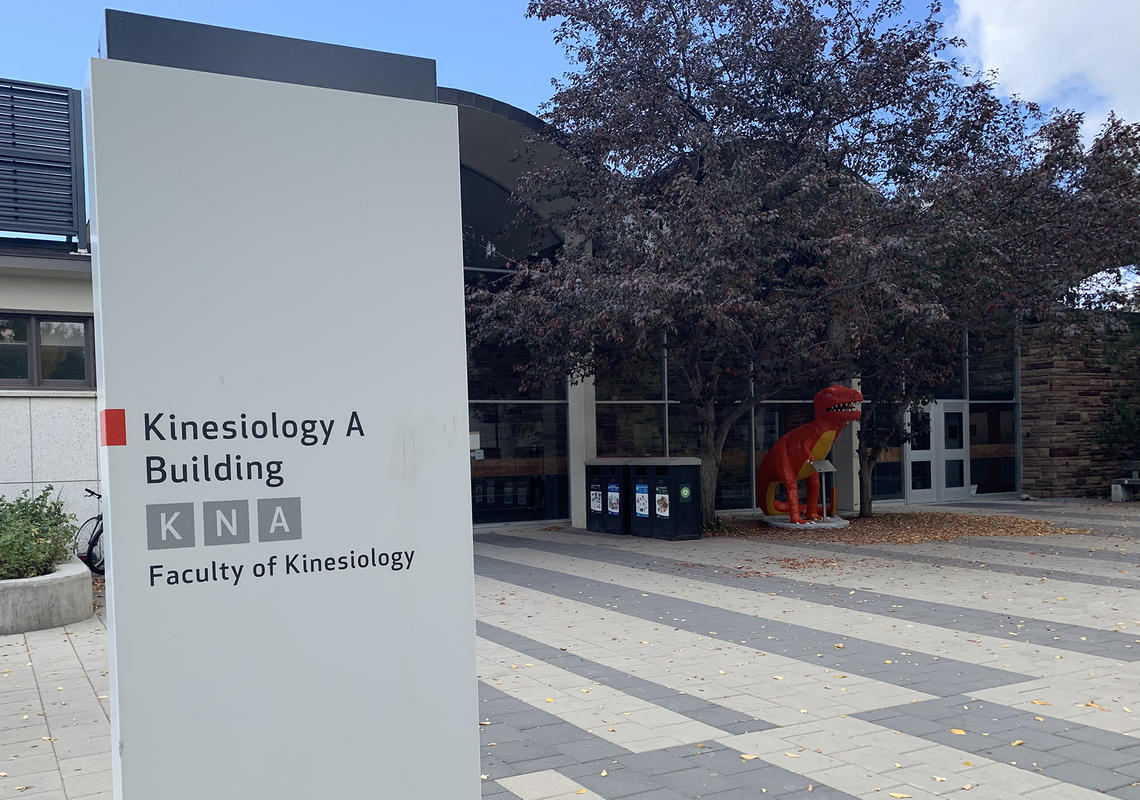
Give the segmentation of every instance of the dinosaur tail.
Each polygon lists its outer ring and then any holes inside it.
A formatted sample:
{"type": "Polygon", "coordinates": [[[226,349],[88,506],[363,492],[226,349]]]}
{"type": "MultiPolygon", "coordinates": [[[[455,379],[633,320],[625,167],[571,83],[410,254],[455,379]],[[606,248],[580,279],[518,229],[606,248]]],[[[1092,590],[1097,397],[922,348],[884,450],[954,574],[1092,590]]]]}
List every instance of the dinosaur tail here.
{"type": "MultiPolygon", "coordinates": [[[[769,516],[778,513],[789,513],[789,508],[788,503],[784,500],[775,499],[775,491],[778,484],[772,483],[769,486],[764,498],[762,498],[761,506],[769,516]]],[[[829,487],[829,502],[827,514],[830,516],[835,516],[837,507],[837,488],[833,485],[829,487]]],[[[801,509],[806,508],[806,506],[802,506],[801,509]]],[[[822,507],[818,509],[822,511],[822,507]]]]}

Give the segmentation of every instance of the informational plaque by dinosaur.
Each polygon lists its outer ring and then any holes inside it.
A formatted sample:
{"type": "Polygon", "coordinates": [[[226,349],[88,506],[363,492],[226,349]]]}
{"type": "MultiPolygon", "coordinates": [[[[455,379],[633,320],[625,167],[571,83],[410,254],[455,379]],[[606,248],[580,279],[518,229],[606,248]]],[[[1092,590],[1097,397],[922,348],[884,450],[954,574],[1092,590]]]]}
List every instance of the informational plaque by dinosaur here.
{"type": "Polygon", "coordinates": [[[343,798],[476,798],[479,792],[457,109],[434,103],[118,60],[92,61],[88,120],[94,217],[99,401],[107,537],[115,798],[119,800],[219,800],[343,798]]]}

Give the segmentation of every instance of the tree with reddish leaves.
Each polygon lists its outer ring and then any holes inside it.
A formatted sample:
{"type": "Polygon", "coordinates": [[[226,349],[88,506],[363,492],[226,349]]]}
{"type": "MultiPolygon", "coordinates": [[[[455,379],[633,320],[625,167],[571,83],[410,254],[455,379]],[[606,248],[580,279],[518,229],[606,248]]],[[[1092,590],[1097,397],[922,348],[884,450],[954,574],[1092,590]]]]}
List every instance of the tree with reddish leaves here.
{"type": "Polygon", "coordinates": [[[935,388],[959,371],[961,332],[966,328],[978,339],[1017,326],[1021,320],[1050,323],[1056,332],[1076,337],[1127,324],[1122,314],[1135,302],[1137,287],[1126,279],[1140,262],[1140,127],[1111,117],[1090,145],[1081,141],[1082,115],[1070,111],[1046,117],[1034,105],[990,99],[988,112],[964,132],[957,151],[937,169],[914,177],[885,199],[877,230],[894,244],[891,267],[908,298],[902,304],[882,297],[881,287],[867,285],[847,298],[842,320],[850,347],[846,363],[864,380],[869,401],[859,433],[862,515],[871,516],[871,472],[889,442],[907,438],[903,417],[933,399],[935,388]]]}
{"type": "MultiPolygon", "coordinates": [[[[987,78],[970,75],[951,55],[962,43],[943,33],[936,3],[922,20],[904,20],[899,0],[531,0],[528,15],[558,22],[555,36],[577,68],[559,79],[543,113],[550,127],[540,138],[562,154],[524,173],[515,193],[521,204],[541,211],[566,241],[557,259],[521,264],[501,286],[469,292],[469,323],[475,345],[525,345],[532,357],[517,368],[524,383],[593,374],[601,364],[668,346],[669,360],[697,417],[704,518],[712,522],[722,450],[733,425],[756,405],[788,388],[853,376],[904,348],[890,346],[905,331],[932,330],[983,302],[1004,308],[1058,293],[1083,266],[1059,256],[1046,260],[1060,275],[1028,261],[1065,237],[1054,221],[1077,174],[1028,175],[1058,153],[1065,164],[1081,162],[1064,118],[1044,125],[1033,106],[1000,102],[987,78]],[[728,383],[754,387],[746,396],[725,397],[728,383]],[[1049,235],[1031,229],[1034,215],[1049,235]]],[[[1081,177],[1104,189],[1127,179],[1109,160],[1081,177]]],[[[1119,215],[1081,230],[1090,237],[1126,223],[1123,209],[1109,203],[1119,215]]],[[[1134,147],[1135,130],[1117,123],[1116,156],[1134,147]]]]}

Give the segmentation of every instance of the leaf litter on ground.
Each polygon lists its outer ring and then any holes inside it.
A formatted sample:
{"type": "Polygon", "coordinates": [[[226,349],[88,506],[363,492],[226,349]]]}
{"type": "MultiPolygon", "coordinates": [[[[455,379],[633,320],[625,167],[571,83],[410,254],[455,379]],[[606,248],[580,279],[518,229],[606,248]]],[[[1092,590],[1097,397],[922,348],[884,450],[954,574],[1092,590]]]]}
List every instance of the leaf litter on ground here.
{"type": "Polygon", "coordinates": [[[1008,515],[982,515],[936,511],[908,511],[904,512],[880,512],[869,518],[851,517],[849,527],[834,529],[812,528],[772,528],[760,519],[730,516],[722,518],[725,530],[706,532],[705,537],[839,542],[852,545],[892,543],[897,544],[914,544],[931,541],[950,541],[964,537],[999,536],[1023,537],[1090,533],[1085,529],[1065,528],[1047,521],[1027,519],[1008,515]]]}

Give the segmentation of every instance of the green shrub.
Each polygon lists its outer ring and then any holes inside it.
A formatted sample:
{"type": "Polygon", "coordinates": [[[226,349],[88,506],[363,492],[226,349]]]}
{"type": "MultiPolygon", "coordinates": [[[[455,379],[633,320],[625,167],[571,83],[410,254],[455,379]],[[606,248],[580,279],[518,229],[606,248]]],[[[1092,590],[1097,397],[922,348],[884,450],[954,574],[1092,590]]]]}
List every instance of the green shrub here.
{"type": "Polygon", "coordinates": [[[0,579],[29,578],[52,573],[57,564],[69,559],[74,533],[74,516],[65,512],[62,501],[51,497],[52,487],[48,486],[37,496],[32,497],[26,489],[20,496],[10,500],[0,496],[0,579]]]}
{"type": "Polygon", "coordinates": [[[1102,422],[1102,428],[1098,438],[1099,443],[1116,446],[1123,458],[1132,455],[1140,456],[1140,404],[1131,404],[1123,399],[1118,399],[1114,404],[1112,411],[1106,414],[1102,422]]]}

